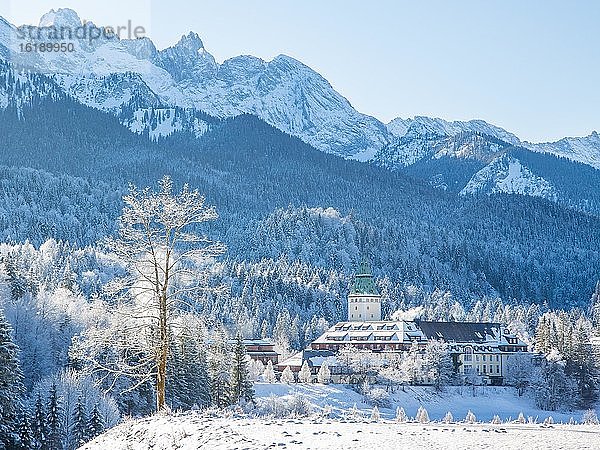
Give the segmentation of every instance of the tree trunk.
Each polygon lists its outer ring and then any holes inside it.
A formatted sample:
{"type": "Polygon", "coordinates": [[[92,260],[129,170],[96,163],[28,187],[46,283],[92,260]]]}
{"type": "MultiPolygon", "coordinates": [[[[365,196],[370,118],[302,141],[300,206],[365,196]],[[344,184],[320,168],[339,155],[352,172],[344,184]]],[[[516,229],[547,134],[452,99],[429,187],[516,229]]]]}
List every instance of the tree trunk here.
{"type": "Polygon", "coordinates": [[[167,362],[169,345],[168,340],[167,317],[167,302],[166,293],[162,293],[159,298],[159,333],[160,337],[157,358],[157,380],[156,384],[157,406],[157,411],[163,410],[165,406],[166,374],[167,362]]]}

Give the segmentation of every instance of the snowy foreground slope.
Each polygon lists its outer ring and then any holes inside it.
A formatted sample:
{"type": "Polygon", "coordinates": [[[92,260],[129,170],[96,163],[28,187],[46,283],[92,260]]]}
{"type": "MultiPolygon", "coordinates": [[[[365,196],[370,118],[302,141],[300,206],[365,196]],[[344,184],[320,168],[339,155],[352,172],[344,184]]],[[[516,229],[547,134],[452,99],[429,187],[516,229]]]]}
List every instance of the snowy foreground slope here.
{"type": "Polygon", "coordinates": [[[389,408],[380,408],[381,420],[377,422],[370,420],[372,407],[364,403],[361,395],[343,386],[335,385],[294,385],[257,383],[255,387],[257,396],[257,411],[264,414],[270,410],[282,412],[286,406],[301,398],[309,409],[309,416],[301,418],[252,417],[241,412],[211,413],[191,412],[182,414],[162,415],[136,420],[128,420],[83,447],[90,450],[103,449],[240,449],[292,448],[301,449],[341,448],[346,449],[393,449],[407,447],[418,449],[471,449],[488,448],[517,449],[600,449],[600,425],[564,425],[557,422],[581,419],[581,411],[566,413],[538,411],[527,398],[516,396],[511,388],[479,388],[474,392],[469,389],[449,388],[440,395],[429,388],[415,387],[396,392],[391,396],[389,408]],[[410,421],[421,404],[427,409],[432,422],[426,424],[410,421]],[[396,406],[403,406],[410,420],[406,423],[397,423],[394,418],[396,406]],[[538,422],[529,424],[514,423],[520,412],[538,422]],[[461,423],[469,410],[474,412],[479,423],[461,423]],[[454,424],[439,423],[448,410],[454,417],[454,424]],[[547,426],[541,424],[551,414],[557,424],[547,426]],[[503,424],[491,424],[490,420],[497,413],[503,424]],[[328,408],[330,416],[324,417],[323,410],[328,408]],[[355,404],[357,411],[351,411],[355,404]]]}
{"type": "Polygon", "coordinates": [[[215,450],[287,448],[300,449],[395,449],[403,448],[420,449],[482,449],[486,448],[519,449],[597,449],[600,444],[600,427],[583,425],[545,425],[509,424],[500,425],[484,424],[442,424],[396,423],[392,421],[373,422],[360,420],[284,419],[280,420],[206,417],[197,412],[174,416],[160,416],[134,421],[127,421],[81,448],[90,450],[109,449],[115,450],[126,449],[136,450],[147,449],[210,449],[215,450]]]}

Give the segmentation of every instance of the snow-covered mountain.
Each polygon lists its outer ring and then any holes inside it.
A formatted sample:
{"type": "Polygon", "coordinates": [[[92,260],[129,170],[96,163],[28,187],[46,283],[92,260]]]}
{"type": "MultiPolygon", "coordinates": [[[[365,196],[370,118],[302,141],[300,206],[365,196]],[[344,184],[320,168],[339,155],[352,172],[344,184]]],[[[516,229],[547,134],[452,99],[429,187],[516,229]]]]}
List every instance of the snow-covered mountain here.
{"type": "Polygon", "coordinates": [[[454,121],[450,122],[439,118],[433,118],[422,116],[417,116],[411,119],[395,118],[386,125],[391,134],[399,138],[408,135],[418,135],[431,134],[443,136],[452,136],[466,132],[475,132],[492,136],[514,145],[519,145],[520,141],[518,137],[511,133],[501,128],[481,120],[459,121],[454,121]]]}
{"type": "MultiPolygon", "coordinates": [[[[248,113],[256,115],[285,132],[295,135],[321,150],[361,160],[368,160],[380,148],[387,143],[389,134],[384,124],[372,117],[357,112],[346,99],[334,90],[328,81],[307,66],[289,56],[281,55],[268,62],[252,56],[239,56],[218,64],[195,32],[187,34],[174,46],[158,52],[149,38],[132,41],[115,39],[75,40],[75,52],[20,52],[15,28],[4,21],[0,27],[0,42],[7,50],[11,61],[46,74],[54,75],[67,92],[87,105],[114,112],[133,99],[143,108],[161,106],[168,107],[194,108],[218,117],[227,117],[248,113]]],[[[75,28],[83,26],[75,11],[60,8],[43,16],[38,26],[75,28]]],[[[90,22],[85,27],[95,27],[90,22]]]]}
{"type": "Polygon", "coordinates": [[[555,142],[543,143],[535,144],[526,142],[522,145],[537,152],[547,153],[566,158],[570,160],[580,162],[591,166],[600,169],[600,135],[595,131],[588,136],[584,137],[567,137],[555,142]]]}
{"type": "MultiPolygon", "coordinates": [[[[566,138],[553,143],[534,144],[523,142],[512,133],[482,120],[454,121],[419,116],[408,119],[397,118],[385,125],[377,119],[360,113],[319,74],[299,61],[282,54],[269,62],[252,56],[237,56],[219,64],[207,50],[198,34],[190,32],[169,48],[158,50],[150,39],[122,40],[115,38],[73,40],[74,52],[21,52],[19,45],[24,42],[13,25],[0,18],[0,55],[14,65],[50,76],[67,93],[84,104],[113,114],[133,131],[153,137],[164,136],[180,130],[190,131],[198,137],[211,127],[210,117],[225,118],[247,113],[255,115],[281,130],[298,137],[320,150],[363,161],[369,161],[392,170],[405,170],[438,186],[460,192],[470,182],[488,185],[496,179],[502,157],[515,147],[523,147],[533,152],[558,156],[600,169],[600,139],[597,133],[581,138],[566,138]]],[[[51,10],[41,18],[39,26],[94,29],[95,25],[88,21],[84,26],[75,11],[67,9],[51,10]]],[[[0,106],[7,106],[11,94],[0,91],[0,106]]],[[[549,192],[544,185],[528,192],[549,192]]],[[[530,184],[545,177],[528,177],[530,184]]]]}
{"type": "Polygon", "coordinates": [[[489,194],[500,193],[516,194],[540,197],[552,200],[556,200],[556,190],[548,181],[541,177],[534,174],[530,169],[526,167],[516,158],[506,155],[502,155],[495,159],[489,164],[475,174],[467,184],[460,192],[461,195],[489,194]]]}

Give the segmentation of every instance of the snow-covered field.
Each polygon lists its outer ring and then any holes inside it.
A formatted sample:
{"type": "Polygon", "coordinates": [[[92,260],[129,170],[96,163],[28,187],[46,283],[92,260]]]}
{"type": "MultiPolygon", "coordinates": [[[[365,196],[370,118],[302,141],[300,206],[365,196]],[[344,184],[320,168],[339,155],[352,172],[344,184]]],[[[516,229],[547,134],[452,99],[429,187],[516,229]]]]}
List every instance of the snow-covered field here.
{"type": "Polygon", "coordinates": [[[529,449],[598,449],[600,445],[600,426],[574,425],[556,425],[548,427],[541,425],[441,424],[397,423],[390,421],[376,422],[315,419],[283,419],[279,420],[207,417],[194,412],[176,416],[160,416],[124,423],[83,447],[88,450],[110,450],[175,449],[183,450],[200,449],[214,450],[295,449],[375,449],[379,450],[407,448],[416,449],[529,449]]]}
{"type": "Polygon", "coordinates": [[[600,425],[558,425],[559,421],[581,420],[582,411],[548,413],[535,408],[527,398],[516,396],[511,388],[479,387],[473,396],[472,389],[448,388],[441,395],[426,387],[408,387],[393,394],[389,408],[381,408],[381,420],[377,422],[370,419],[372,406],[365,404],[361,395],[341,385],[295,385],[256,383],[258,410],[270,404],[285,404],[299,398],[305,399],[311,410],[309,418],[256,418],[238,411],[214,412],[190,412],[181,414],[163,415],[125,422],[83,447],[90,450],[195,449],[317,449],[397,449],[405,446],[416,449],[600,449],[600,425]],[[415,422],[399,423],[394,419],[396,406],[402,406],[411,419],[419,406],[426,407],[432,422],[424,424],[415,422]],[[538,422],[526,424],[513,423],[520,412],[538,422]],[[479,423],[462,423],[469,409],[475,414],[479,423]],[[454,417],[454,423],[441,423],[441,419],[449,410],[454,417]],[[493,415],[499,415],[504,424],[490,424],[493,415]],[[547,425],[541,424],[551,414],[557,424],[547,425]],[[324,416],[323,409],[329,409],[329,417],[324,416]],[[356,403],[357,412],[349,412],[356,403]]]}
{"type": "MultiPolygon", "coordinates": [[[[408,417],[414,417],[419,406],[425,407],[431,420],[441,420],[449,410],[456,420],[463,420],[469,410],[473,412],[478,420],[488,422],[497,414],[504,422],[515,420],[521,411],[526,418],[531,417],[542,423],[549,415],[558,423],[563,422],[568,423],[572,417],[576,421],[580,421],[584,411],[544,411],[535,407],[533,400],[525,396],[519,398],[514,388],[482,386],[476,387],[474,392],[471,387],[446,387],[443,392],[437,393],[430,387],[419,387],[407,386],[404,392],[400,389],[390,395],[391,403],[389,408],[380,408],[381,417],[390,419],[395,418],[396,407],[403,407],[408,417]]],[[[319,410],[330,404],[332,411],[332,415],[337,417],[344,416],[355,403],[364,416],[369,416],[373,407],[365,403],[362,395],[343,385],[296,384],[290,385],[278,383],[271,384],[263,383],[255,383],[257,402],[272,395],[282,399],[295,394],[303,396],[319,410]]]]}

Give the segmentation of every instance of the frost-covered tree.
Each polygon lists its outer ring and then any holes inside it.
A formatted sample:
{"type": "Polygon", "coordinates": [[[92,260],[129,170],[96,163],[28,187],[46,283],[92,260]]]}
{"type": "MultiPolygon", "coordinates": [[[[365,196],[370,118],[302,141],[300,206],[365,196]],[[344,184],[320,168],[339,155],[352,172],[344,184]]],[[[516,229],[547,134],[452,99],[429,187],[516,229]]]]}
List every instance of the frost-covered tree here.
{"type": "Polygon", "coordinates": [[[84,335],[83,342],[88,342],[87,351],[80,352],[78,356],[91,360],[95,370],[137,378],[143,382],[153,378],[156,391],[156,407],[158,411],[165,407],[166,379],[172,341],[172,330],[181,311],[194,307],[194,296],[209,290],[208,279],[213,259],[224,252],[224,246],[213,242],[195,231],[199,225],[217,218],[216,209],[206,206],[205,200],[197,190],[192,190],[185,184],[179,193],[174,193],[172,180],[166,176],[159,182],[159,190],[155,192],[148,188],[140,191],[134,185],[124,198],[125,206],[119,222],[118,237],[108,240],[108,245],[125,265],[127,273],[110,284],[108,290],[118,301],[113,313],[115,319],[106,328],[98,328],[84,335]],[[113,351],[108,361],[103,360],[106,346],[113,351]]]}
{"type": "Polygon", "coordinates": [[[475,414],[470,410],[468,410],[467,414],[464,421],[466,423],[472,424],[476,422],[477,420],[475,414]]]}
{"type": "Polygon", "coordinates": [[[241,336],[238,334],[234,345],[230,386],[230,399],[233,404],[241,401],[248,402],[252,401],[254,397],[254,391],[248,368],[249,359],[241,336]]]}
{"type": "Polygon", "coordinates": [[[534,367],[531,355],[528,353],[516,353],[508,356],[506,372],[507,370],[506,384],[513,386],[517,389],[518,396],[522,396],[531,382],[534,367]]]}
{"type": "Polygon", "coordinates": [[[588,409],[583,414],[581,423],[583,424],[590,425],[596,425],[600,424],[600,422],[597,416],[596,411],[592,409],[588,409]]]}
{"type": "Polygon", "coordinates": [[[329,384],[329,383],[331,379],[331,372],[328,365],[326,361],[323,361],[319,370],[317,374],[317,379],[318,383],[323,384],[329,384]]]}
{"type": "Polygon", "coordinates": [[[374,406],[371,413],[371,418],[370,416],[371,421],[378,422],[380,421],[381,417],[379,410],[377,406],[374,406]]]}
{"type": "Polygon", "coordinates": [[[300,370],[298,374],[298,379],[300,383],[310,383],[312,380],[312,373],[307,360],[305,360],[302,365],[300,370]]]}
{"type": "Polygon", "coordinates": [[[417,411],[415,418],[416,421],[420,423],[428,423],[430,419],[427,410],[422,406],[420,406],[417,411]]]}
{"type": "Polygon", "coordinates": [[[250,360],[248,370],[249,368],[249,374],[251,381],[255,382],[259,381],[265,370],[265,366],[260,360],[256,360],[252,359],[254,360],[250,360]]]}
{"type": "Polygon", "coordinates": [[[454,420],[452,413],[449,410],[445,415],[443,419],[442,418],[442,422],[448,424],[453,422],[454,420]]]}
{"type": "Polygon", "coordinates": [[[577,399],[577,385],[565,372],[565,360],[557,351],[553,351],[548,355],[546,359],[534,373],[533,380],[533,384],[535,399],[537,406],[545,410],[551,411],[555,411],[562,408],[571,408],[577,399]]]}
{"type": "Polygon", "coordinates": [[[273,383],[276,381],[276,377],[272,361],[270,360],[269,359],[262,375],[263,380],[268,383],[273,383]]]}
{"type": "Polygon", "coordinates": [[[408,418],[403,407],[397,407],[396,410],[395,418],[398,423],[405,423],[408,419],[408,418]]]}
{"type": "Polygon", "coordinates": [[[7,321],[2,310],[0,310],[0,444],[9,448],[16,444],[17,436],[19,414],[22,408],[22,397],[24,393],[23,376],[19,361],[19,349],[12,339],[12,329],[10,325],[7,321]]]}
{"type": "Polygon", "coordinates": [[[414,384],[420,382],[423,376],[423,368],[424,366],[422,357],[416,341],[413,341],[407,353],[402,359],[400,365],[400,369],[402,372],[402,379],[406,380],[410,384],[414,384]]]}
{"type": "Polygon", "coordinates": [[[427,374],[436,390],[440,391],[445,386],[449,384],[453,373],[453,366],[451,357],[446,343],[440,340],[430,340],[427,344],[425,351],[424,364],[427,374]]]}
{"type": "Polygon", "coordinates": [[[295,382],[295,377],[292,371],[289,366],[286,366],[286,367],[282,373],[280,382],[287,384],[291,384],[295,382]]]}

